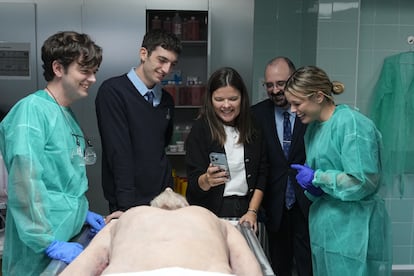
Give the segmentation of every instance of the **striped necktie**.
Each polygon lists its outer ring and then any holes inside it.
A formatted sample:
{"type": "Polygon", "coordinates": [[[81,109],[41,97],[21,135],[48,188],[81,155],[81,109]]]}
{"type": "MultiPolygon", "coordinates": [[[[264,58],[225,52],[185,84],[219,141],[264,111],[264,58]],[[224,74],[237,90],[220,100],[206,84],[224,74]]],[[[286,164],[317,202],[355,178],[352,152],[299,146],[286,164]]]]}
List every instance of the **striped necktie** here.
{"type": "MultiPolygon", "coordinates": [[[[283,150],[286,157],[287,158],[288,158],[292,137],[291,125],[289,112],[285,111],[283,114],[284,118],[283,125],[283,150]]],[[[285,196],[285,204],[288,209],[291,209],[296,200],[295,198],[295,194],[293,186],[289,177],[288,176],[287,186],[285,196]]]]}
{"type": "Polygon", "coordinates": [[[151,90],[149,91],[145,94],[145,95],[147,99],[148,102],[152,105],[153,105],[154,94],[151,90]]]}

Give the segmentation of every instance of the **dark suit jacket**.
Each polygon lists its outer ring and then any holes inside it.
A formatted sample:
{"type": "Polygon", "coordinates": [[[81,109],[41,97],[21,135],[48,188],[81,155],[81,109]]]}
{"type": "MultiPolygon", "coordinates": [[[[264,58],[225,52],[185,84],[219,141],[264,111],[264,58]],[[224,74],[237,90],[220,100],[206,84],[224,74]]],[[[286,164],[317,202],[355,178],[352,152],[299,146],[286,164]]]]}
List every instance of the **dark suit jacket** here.
{"type": "MultiPolygon", "coordinates": [[[[224,153],[224,148],[216,142],[212,142],[209,126],[203,119],[197,119],[194,123],[186,141],[186,162],[188,181],[186,196],[190,204],[202,206],[217,214],[221,206],[223,198],[224,184],[214,187],[207,191],[203,191],[198,184],[198,180],[199,176],[205,173],[210,162],[209,157],[209,153],[214,152],[224,153]]],[[[264,138],[259,128],[257,129],[257,135],[252,143],[244,144],[244,159],[248,189],[248,195],[250,199],[255,189],[265,190],[268,168],[267,157],[264,138]]]]}
{"type": "Polygon", "coordinates": [[[271,231],[277,231],[280,225],[281,220],[285,204],[285,194],[288,176],[290,176],[295,192],[297,203],[307,219],[310,203],[311,203],[305,195],[303,190],[297,182],[295,177],[296,175],[296,170],[290,168],[290,165],[295,163],[304,164],[306,159],[305,155],[304,142],[303,138],[306,127],[299,119],[295,120],[294,128],[292,136],[292,140],[288,160],[285,156],[279,139],[277,133],[274,114],[274,104],[269,98],[252,106],[253,113],[256,119],[261,125],[266,142],[268,151],[269,171],[267,184],[262,205],[265,214],[264,218],[267,228],[271,231]]]}

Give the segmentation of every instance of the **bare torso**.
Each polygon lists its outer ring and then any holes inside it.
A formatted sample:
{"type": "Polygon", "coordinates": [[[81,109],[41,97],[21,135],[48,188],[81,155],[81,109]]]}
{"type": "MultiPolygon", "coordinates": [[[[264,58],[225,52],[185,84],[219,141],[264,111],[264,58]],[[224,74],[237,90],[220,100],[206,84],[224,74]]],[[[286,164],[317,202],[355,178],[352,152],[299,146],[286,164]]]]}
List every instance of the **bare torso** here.
{"type": "Polygon", "coordinates": [[[111,230],[110,262],[103,274],[152,270],[164,267],[179,267],[205,271],[232,273],[229,263],[229,253],[226,240],[227,236],[226,227],[214,215],[204,208],[193,206],[175,210],[166,210],[142,206],[138,208],[134,208],[123,214],[111,230]]]}
{"type": "Polygon", "coordinates": [[[262,275],[260,265],[243,237],[237,229],[227,221],[221,220],[208,210],[204,208],[195,206],[186,207],[174,210],[167,210],[154,207],[141,206],[130,209],[121,215],[119,219],[111,221],[98,233],[87,247],[60,275],[64,276],[79,275],[94,275],[150,271],[167,268],[179,268],[193,271],[251,276],[262,275]]]}

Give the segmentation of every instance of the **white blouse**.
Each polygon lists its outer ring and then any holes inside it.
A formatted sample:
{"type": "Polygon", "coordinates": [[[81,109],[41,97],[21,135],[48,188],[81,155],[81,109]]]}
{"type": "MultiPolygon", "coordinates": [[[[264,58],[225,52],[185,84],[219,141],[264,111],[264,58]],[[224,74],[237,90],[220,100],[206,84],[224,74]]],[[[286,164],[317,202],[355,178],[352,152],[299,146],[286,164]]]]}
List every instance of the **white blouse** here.
{"type": "Polygon", "coordinates": [[[239,137],[239,133],[237,129],[233,127],[229,126],[224,126],[226,134],[226,141],[224,146],[225,150],[231,178],[225,185],[223,196],[232,196],[230,195],[244,196],[248,193],[248,188],[245,170],[244,155],[244,145],[241,143],[237,143],[239,137]]]}

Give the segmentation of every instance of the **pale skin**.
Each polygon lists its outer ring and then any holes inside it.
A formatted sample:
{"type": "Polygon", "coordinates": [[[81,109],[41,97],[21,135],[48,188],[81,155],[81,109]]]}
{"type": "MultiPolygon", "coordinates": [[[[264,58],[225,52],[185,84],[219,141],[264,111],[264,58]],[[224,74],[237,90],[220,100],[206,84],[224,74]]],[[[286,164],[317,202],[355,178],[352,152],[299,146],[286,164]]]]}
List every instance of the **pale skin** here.
{"type": "MultiPolygon", "coordinates": [[[[236,120],[240,113],[241,99],[241,92],[231,86],[226,86],[215,90],[212,94],[212,102],[216,114],[224,124],[231,125],[236,120]]],[[[227,182],[228,178],[227,172],[223,171],[217,166],[210,164],[205,173],[200,176],[197,182],[202,190],[207,191],[213,187],[223,185],[227,182]]],[[[263,191],[256,189],[254,192],[249,205],[248,211],[240,218],[239,223],[248,222],[256,232],[258,228],[257,223],[257,213],[263,197],[263,191]]]]}
{"type": "Polygon", "coordinates": [[[146,206],[138,206],[130,209],[121,215],[118,220],[113,220],[103,229],[97,235],[86,248],[60,275],[94,275],[131,272],[148,271],[166,267],[178,267],[201,271],[250,276],[262,275],[260,266],[245,240],[238,230],[228,222],[218,218],[205,208],[194,206],[185,207],[175,210],[167,210],[146,206]]]}
{"type": "Polygon", "coordinates": [[[66,70],[58,61],[53,61],[52,65],[53,71],[55,75],[54,79],[48,83],[46,91],[51,94],[51,96],[55,98],[59,105],[66,106],[70,106],[74,102],[78,100],[87,96],[89,87],[96,82],[96,75],[98,67],[90,69],[83,68],[76,62],[71,63],[66,70]]]}
{"type": "Polygon", "coordinates": [[[285,96],[284,90],[286,82],[289,78],[293,72],[291,72],[289,67],[286,61],[282,58],[278,58],[270,64],[266,66],[264,77],[264,83],[273,83],[273,85],[270,89],[265,86],[265,88],[269,97],[274,103],[277,106],[285,109],[289,109],[289,104],[285,96]]]}
{"type": "Polygon", "coordinates": [[[165,49],[158,45],[150,54],[146,48],[141,47],[139,53],[141,64],[135,70],[135,71],[139,77],[144,83],[148,88],[153,88],[156,84],[161,82],[166,75],[168,75],[178,62],[178,55],[174,51],[170,51],[165,49]]]}
{"type": "Polygon", "coordinates": [[[327,121],[331,117],[334,112],[335,108],[335,103],[325,100],[325,95],[320,91],[319,91],[309,97],[304,96],[302,97],[296,96],[291,93],[286,93],[286,97],[290,103],[292,112],[296,113],[296,117],[300,119],[304,124],[308,124],[314,121],[327,121]]]}

